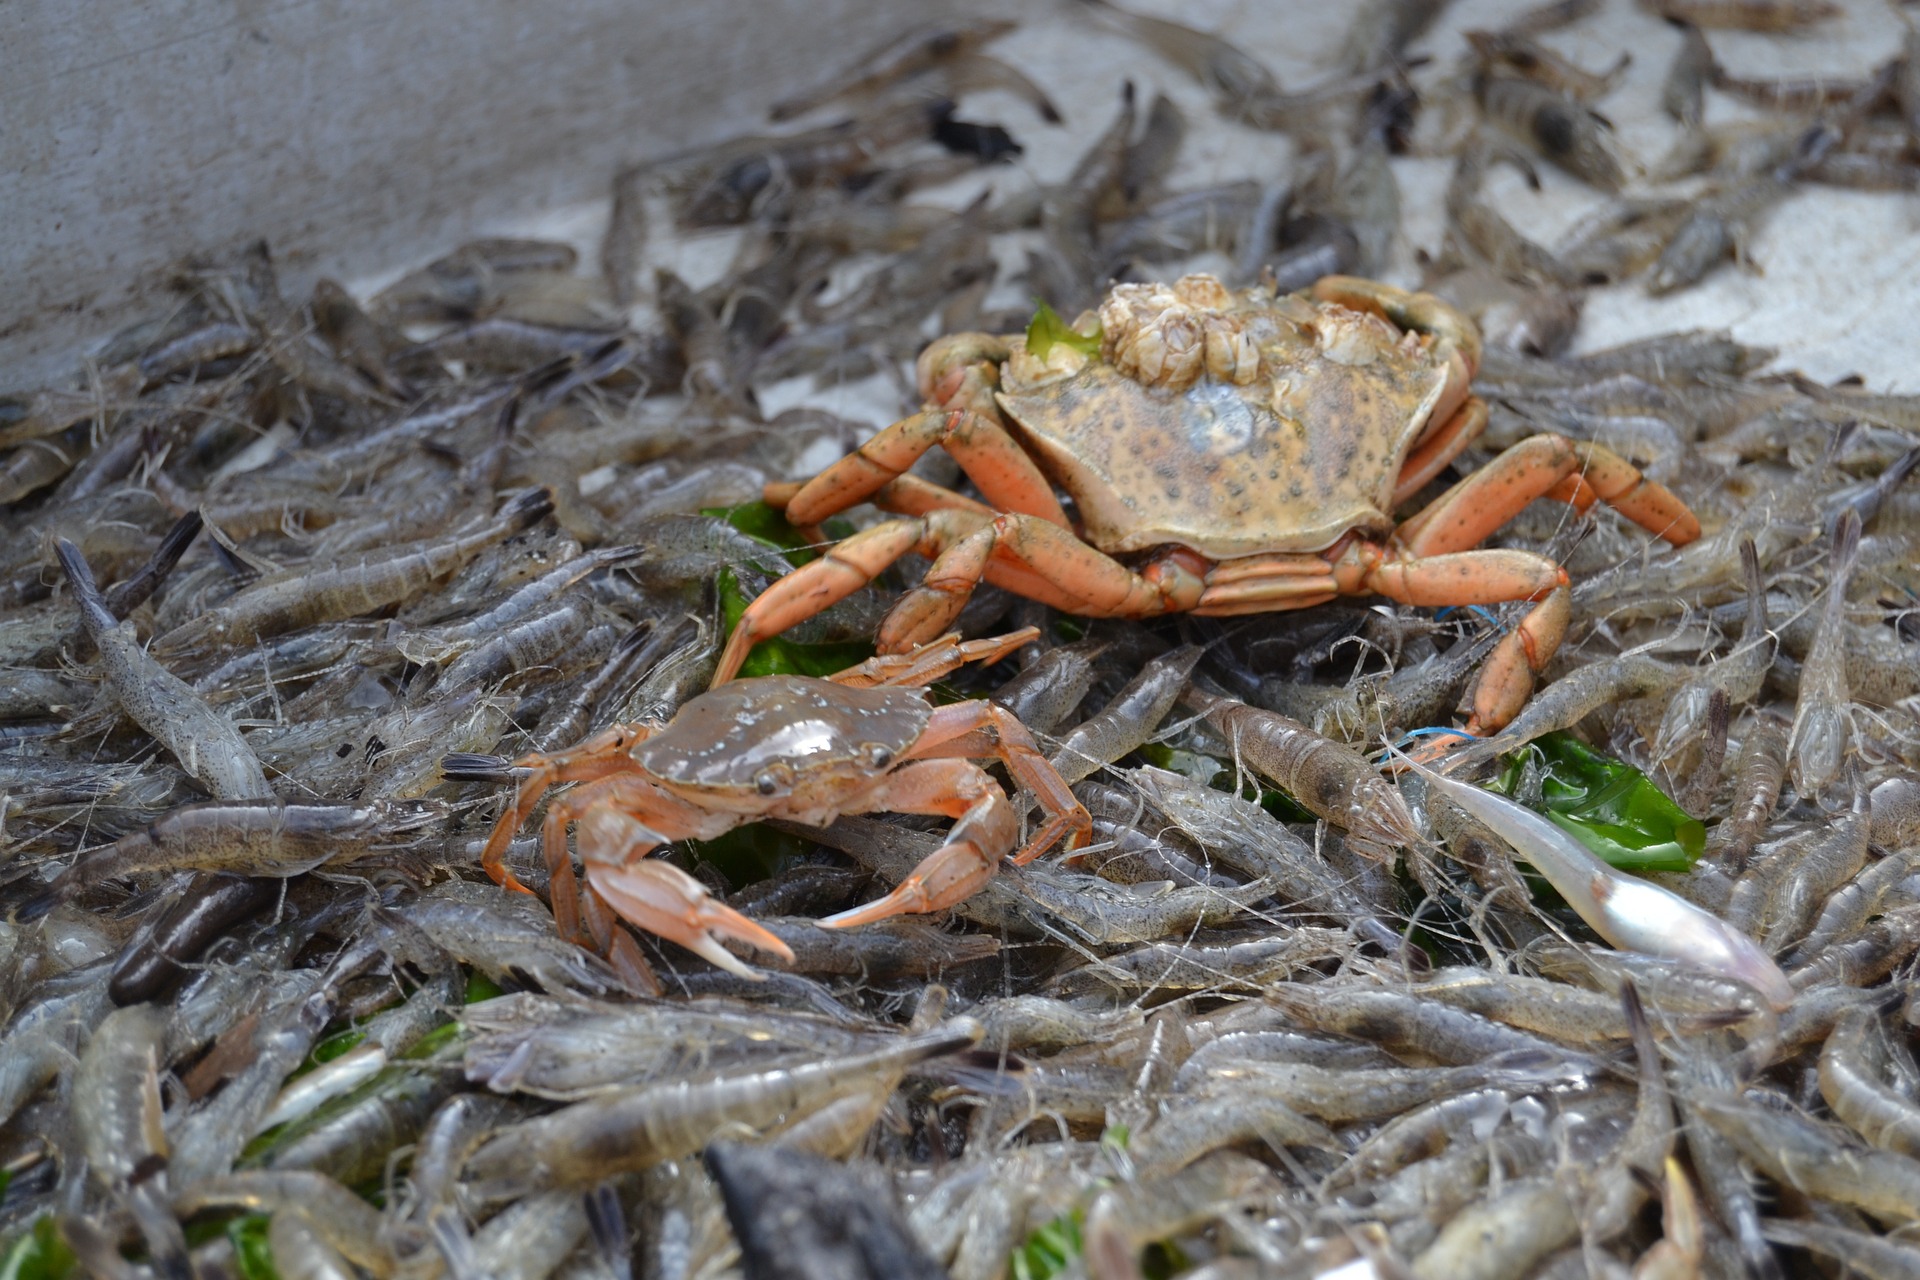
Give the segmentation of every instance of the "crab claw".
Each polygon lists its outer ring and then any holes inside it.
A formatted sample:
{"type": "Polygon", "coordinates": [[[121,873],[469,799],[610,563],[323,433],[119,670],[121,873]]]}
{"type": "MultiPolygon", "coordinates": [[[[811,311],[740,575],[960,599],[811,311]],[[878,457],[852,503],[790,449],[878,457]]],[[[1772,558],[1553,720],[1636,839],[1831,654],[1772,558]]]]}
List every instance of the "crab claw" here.
{"type": "Polygon", "coordinates": [[[925,858],[893,891],[881,899],[820,920],[818,924],[825,928],[846,928],[873,923],[899,915],[928,913],[955,906],[983,888],[996,874],[998,858],[991,858],[970,841],[962,840],[945,845],[925,858]]]}
{"type": "Polygon", "coordinates": [[[775,935],[734,909],[712,899],[702,883],[673,865],[654,859],[642,859],[621,867],[588,862],[587,879],[592,888],[624,919],[642,929],[680,945],[728,971],[750,980],[764,980],[761,974],[720,945],[720,937],[741,941],[793,964],[795,958],[789,947],[775,935]]]}

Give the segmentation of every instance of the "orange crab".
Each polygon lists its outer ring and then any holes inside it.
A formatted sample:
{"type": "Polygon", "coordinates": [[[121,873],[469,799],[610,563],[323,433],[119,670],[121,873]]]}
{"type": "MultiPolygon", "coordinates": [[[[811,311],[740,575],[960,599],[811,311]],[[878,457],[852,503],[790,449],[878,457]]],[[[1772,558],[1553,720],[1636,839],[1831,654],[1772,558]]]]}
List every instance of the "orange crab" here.
{"type": "Polygon", "coordinates": [[[1260,286],[1233,293],[1210,275],[1190,275],[1173,284],[1121,284],[1063,340],[1037,351],[1025,337],[959,334],[933,342],[917,365],[927,409],[888,428],[805,484],[768,486],[766,500],[806,527],[866,500],[902,517],[870,526],[774,584],[747,608],[724,653],[714,683],[730,679],[752,646],[858,590],[910,551],[934,561],[923,582],[890,611],[877,638],[880,653],[902,652],[946,630],[982,579],[1078,616],[1143,617],[1182,611],[1218,617],[1307,607],[1343,595],[1375,594],[1422,607],[1532,601],[1535,605],[1491,653],[1473,694],[1468,732],[1494,732],[1515,716],[1569,624],[1570,600],[1564,568],[1537,553],[1477,546],[1536,497],[1558,498],[1584,511],[1600,500],[1676,546],[1699,536],[1699,522],[1676,496],[1604,446],[1543,434],[1520,442],[1397,526],[1390,513],[1434,478],[1484,430],[1486,407],[1469,393],[1481,346],[1471,321],[1438,298],[1352,277],[1327,277],[1305,293],[1278,296],[1260,286]],[[935,445],[950,452],[986,501],[974,500],[906,474],[935,445]],[[1072,499],[1071,522],[1054,487],[1072,499]]]}
{"type": "Polygon", "coordinates": [[[949,634],[904,656],[878,657],[828,678],[776,675],[743,680],[689,700],[666,725],[616,724],[566,751],[533,754],[514,763],[526,772],[485,847],[481,865],[498,884],[527,893],[503,861],[511,840],[549,788],[568,781],[585,784],[549,805],[542,829],[552,908],[560,934],[608,953],[627,974],[652,986],[647,964],[612,915],[668,939],[743,977],[759,976],[718,943],[728,937],[792,961],[792,952],[775,934],[711,896],[693,876],[647,854],[682,839],[709,839],[765,816],[825,827],[841,815],[884,811],[943,815],[957,819],[946,840],[887,896],[820,922],[831,928],[953,907],[983,887],[1008,855],[1022,865],[1063,840],[1076,849],[1090,840],[1091,818],[1018,720],[990,701],[968,701],[933,707],[919,687],[967,662],[994,662],[1037,638],[1036,628],[1001,637],[968,642],[949,634]],[[970,758],[996,758],[1039,801],[1046,818],[1018,851],[1021,816],[1000,786],[970,758]],[[585,928],[566,832],[574,824],[587,883],[585,928]]]}

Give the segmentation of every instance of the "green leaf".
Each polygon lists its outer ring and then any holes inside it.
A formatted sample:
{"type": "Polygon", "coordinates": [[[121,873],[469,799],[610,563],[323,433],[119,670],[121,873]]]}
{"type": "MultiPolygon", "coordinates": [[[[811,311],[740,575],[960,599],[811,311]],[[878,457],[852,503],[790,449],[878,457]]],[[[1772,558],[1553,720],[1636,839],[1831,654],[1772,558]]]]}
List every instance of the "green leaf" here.
{"type": "MultiPolygon", "coordinates": [[[[1534,807],[1613,867],[1636,872],[1666,871],[1683,872],[1691,868],[1704,851],[1705,826],[1685,813],[1637,769],[1594,750],[1569,734],[1557,731],[1536,740],[1527,747],[1544,765],[1541,802],[1534,807]]],[[[1508,766],[1494,789],[1511,795],[1518,785],[1526,757],[1524,753],[1510,758],[1508,766]]]]}
{"type": "Polygon", "coordinates": [[[1168,1280],[1189,1270],[1194,1264],[1172,1241],[1159,1241],[1148,1244],[1140,1260],[1140,1270],[1143,1280],[1168,1280]]]}
{"type": "MultiPolygon", "coordinates": [[[[788,562],[796,568],[819,557],[811,542],[787,520],[783,512],[761,500],[732,507],[702,509],[700,514],[723,519],[742,533],[781,550],[788,562]]],[[[858,530],[849,520],[835,518],[824,521],[820,528],[825,535],[835,540],[845,539],[858,530]]]]}
{"type": "Polygon", "coordinates": [[[38,1217],[26,1232],[15,1240],[0,1261],[0,1280],[61,1280],[75,1271],[75,1257],[57,1230],[51,1214],[38,1217]]]}
{"type": "Polygon", "coordinates": [[[245,1280],[279,1280],[279,1274],[273,1262],[268,1240],[269,1216],[264,1214],[248,1214],[231,1220],[226,1227],[226,1234],[234,1250],[238,1274],[245,1280]]]}
{"type": "MultiPolygon", "coordinates": [[[[822,677],[834,674],[873,656],[872,645],[862,642],[803,644],[775,636],[754,646],[738,673],[740,677],[788,674],[822,677]]],[[[721,570],[717,581],[718,593],[728,635],[737,626],[748,602],[731,570],[721,570]]]]}
{"type": "Polygon", "coordinates": [[[1101,345],[1101,334],[1097,331],[1091,335],[1082,334],[1070,326],[1047,303],[1041,302],[1026,332],[1025,346],[1028,352],[1039,359],[1044,360],[1055,344],[1064,344],[1090,358],[1097,356],[1101,345]]]}
{"type": "MultiPolygon", "coordinates": [[[[406,1060],[422,1060],[432,1058],[460,1039],[462,1032],[461,1023],[449,1022],[430,1031],[423,1036],[400,1057],[406,1060]]],[[[489,984],[496,993],[502,993],[500,989],[489,984]]]]}
{"type": "Polygon", "coordinates": [[[1014,1280],[1048,1280],[1064,1271],[1071,1260],[1082,1255],[1084,1245],[1082,1236],[1083,1210],[1077,1207],[1036,1229],[1012,1255],[1011,1264],[1014,1280]]]}
{"type": "Polygon", "coordinates": [[[1204,786],[1214,787],[1223,781],[1231,782],[1231,772],[1217,758],[1148,741],[1136,749],[1136,754],[1155,767],[1179,774],[1204,786]]]}
{"type": "Polygon", "coordinates": [[[504,994],[504,990],[484,974],[476,970],[470,973],[467,983],[463,1003],[472,1004],[493,999],[504,994]]]}
{"type": "Polygon", "coordinates": [[[814,846],[811,842],[764,824],[754,823],[744,825],[711,840],[686,842],[693,858],[715,868],[732,888],[737,889],[769,878],[808,859],[814,846]]]}
{"type": "Polygon", "coordinates": [[[816,553],[808,548],[808,541],[785,517],[783,513],[761,500],[732,507],[702,509],[700,515],[720,518],[747,535],[782,550],[790,564],[798,567],[816,558],[816,553]]]}
{"type": "Polygon", "coordinates": [[[364,1041],[365,1035],[363,1031],[356,1029],[348,1029],[336,1033],[321,1040],[313,1049],[310,1056],[313,1063],[319,1065],[333,1061],[343,1056],[364,1041]]]}

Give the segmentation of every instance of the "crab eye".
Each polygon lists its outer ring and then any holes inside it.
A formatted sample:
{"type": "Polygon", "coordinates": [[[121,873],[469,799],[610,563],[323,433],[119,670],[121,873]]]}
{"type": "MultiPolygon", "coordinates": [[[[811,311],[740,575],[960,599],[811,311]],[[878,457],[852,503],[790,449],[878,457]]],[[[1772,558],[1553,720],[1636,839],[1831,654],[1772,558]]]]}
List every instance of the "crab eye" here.
{"type": "Polygon", "coordinates": [[[894,756],[892,750],[885,746],[877,744],[870,744],[866,749],[868,766],[876,770],[885,768],[892,763],[894,756]]]}

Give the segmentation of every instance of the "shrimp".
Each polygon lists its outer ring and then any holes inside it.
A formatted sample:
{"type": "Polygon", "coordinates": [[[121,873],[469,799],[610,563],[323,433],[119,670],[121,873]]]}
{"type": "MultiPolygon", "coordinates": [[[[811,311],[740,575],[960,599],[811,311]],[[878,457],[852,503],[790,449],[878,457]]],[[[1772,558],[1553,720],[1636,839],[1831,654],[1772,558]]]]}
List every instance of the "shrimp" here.
{"type": "Polygon", "coordinates": [[[1235,920],[1251,906],[1272,896],[1276,886],[1264,879],[1239,888],[1223,890],[1207,884],[1170,889],[1163,885],[1136,889],[1038,864],[1013,869],[1009,887],[1018,895],[1011,900],[1011,913],[1024,918],[1024,931],[1045,935],[1063,929],[1070,935],[1099,946],[1148,942],[1202,926],[1220,926],[1235,920]]]}
{"type": "Polygon", "coordinates": [[[1257,1094],[1276,1097],[1301,1114],[1333,1125],[1384,1119],[1404,1113],[1413,1107],[1473,1089],[1500,1087],[1531,1091],[1585,1077],[1587,1068],[1557,1052],[1543,1059],[1530,1050],[1508,1057],[1498,1056],[1479,1063],[1441,1068],[1332,1069],[1299,1063],[1214,1063],[1202,1089],[1236,1093],[1242,1100],[1257,1094]]]}
{"type": "Polygon", "coordinates": [[[1475,92],[1488,117],[1518,138],[1535,146],[1545,158],[1604,192],[1617,192],[1625,185],[1626,175],[1603,118],[1571,97],[1530,79],[1484,71],[1476,77],[1475,92]]]}
{"type": "Polygon", "coordinates": [[[1728,654],[1682,684],[1670,698],[1651,752],[1656,762],[1672,761],[1698,739],[1705,727],[1713,694],[1720,692],[1729,706],[1747,705],[1758,695],[1772,660],[1773,643],[1769,631],[1766,597],[1754,543],[1749,539],[1741,543],[1740,552],[1747,585],[1748,613],[1738,642],[1728,654]]]}
{"type": "MultiPolygon", "coordinates": [[[[1349,958],[1358,946],[1347,930],[1298,925],[1281,936],[1261,936],[1242,941],[1208,945],[1153,941],[1107,956],[1083,968],[1071,970],[1055,979],[1050,988],[1060,998],[1077,998],[1099,994],[1187,991],[1266,990],[1327,960],[1349,958]]],[[[991,1029],[994,1020],[990,1011],[986,1016],[991,1029]]]]}
{"type": "Polygon", "coordinates": [[[1819,952],[1795,957],[1790,980],[1796,990],[1810,993],[1834,983],[1844,988],[1860,988],[1885,976],[1920,948],[1920,909],[1908,904],[1879,916],[1853,937],[1834,942],[1819,952]]]}
{"type": "Polygon", "coordinates": [[[128,1206],[147,1241],[162,1277],[189,1277],[185,1238],[168,1202],[167,1175],[168,1144],[162,1124],[159,1072],[164,1060],[165,1017],[151,1005],[136,1005],[113,1011],[99,1024],[81,1057],[73,1079],[73,1115],[83,1151],[94,1178],[128,1206]]]}
{"type": "Polygon", "coordinates": [[[1856,784],[1854,807],[1827,825],[1819,826],[1781,843],[1761,862],[1746,872],[1735,885],[1724,916],[1730,924],[1739,929],[1756,928],[1769,951],[1779,952],[1805,935],[1817,911],[1865,865],[1869,850],[1870,828],[1864,789],[1856,784]]]}
{"type": "Polygon", "coordinates": [[[1784,32],[1838,15],[1844,11],[1834,0],[1640,0],[1641,6],[1663,17],[1684,21],[1699,27],[1731,30],[1784,32]]]}
{"type": "Polygon", "coordinates": [[[114,962],[107,993],[115,1005],[125,1006],[152,999],[166,986],[181,975],[184,965],[193,961],[229,928],[267,905],[279,896],[280,888],[274,881],[229,875],[192,874],[168,887],[173,901],[137,932],[114,962]]]}
{"type": "Polygon", "coordinates": [[[1202,713],[1232,743],[1236,758],[1272,780],[1316,816],[1360,838],[1388,848],[1415,842],[1418,830],[1400,792],[1358,752],[1285,717],[1190,686],[1182,700],[1202,713]]]}
{"type": "Polygon", "coordinates": [[[1879,1042],[1882,1034],[1875,1008],[1860,1005],[1843,1013],[1821,1048],[1817,1077],[1821,1094],[1838,1117],[1878,1149],[1912,1157],[1920,1157],[1920,1107],[1884,1082],[1886,1051],[1879,1042]]]}
{"type": "Polygon", "coordinates": [[[1507,30],[1502,32],[1468,31],[1463,34],[1477,57],[1487,65],[1495,65],[1541,84],[1578,101],[1587,101],[1606,95],[1631,63],[1631,55],[1624,52],[1610,70],[1600,73],[1586,71],[1555,51],[1524,34],[1507,30]]]}
{"type": "MultiPolygon", "coordinates": [[[[1451,1005],[1569,1045],[1603,1044],[1630,1038],[1632,1028],[1619,1000],[1603,993],[1545,979],[1462,967],[1438,970],[1427,979],[1408,988],[1409,994],[1451,1005]]],[[[1680,1030],[1705,1030],[1744,1018],[1746,1010],[1712,1009],[1701,1012],[1680,1008],[1659,1010],[1680,1030]]]]}
{"type": "MultiPolygon", "coordinates": [[[[1901,884],[1920,871],[1920,848],[1903,847],[1871,864],[1825,898],[1818,917],[1798,946],[1798,954],[1813,955],[1842,940],[1855,936],[1871,917],[1879,913],[1887,899],[1902,897],[1901,884]]],[[[1885,844],[1877,838],[1872,843],[1885,844]]]]}
{"type": "Polygon", "coordinates": [[[474,1152],[467,1163],[467,1184],[479,1198],[507,1200],[546,1186],[579,1186],[697,1152],[725,1125],[764,1127],[815,1109],[863,1087],[868,1076],[963,1050],[981,1039],[980,1024],[962,1018],[936,1030],[864,1053],[700,1081],[641,1086],[606,1097],[575,1104],[558,1112],[504,1129],[474,1152]]]}
{"type": "Polygon", "coordinates": [[[384,847],[394,847],[446,816],[440,805],[379,802],[362,805],[308,805],[270,799],[236,803],[215,801],[178,807],[118,843],[85,852],[41,894],[20,908],[20,919],[36,919],[83,889],[113,879],[145,873],[188,869],[236,872],[257,876],[290,877],[329,863],[349,861],[384,847]]]}
{"type": "Polygon", "coordinates": [[[1284,96],[1278,80],[1268,68],[1223,38],[1173,22],[1128,11],[1105,0],[1081,0],[1088,8],[1102,15],[1135,39],[1191,75],[1212,93],[1223,112],[1241,119],[1259,100],[1284,96]]]}
{"type": "MultiPolygon", "coordinates": [[[[1479,197],[1488,162],[1494,157],[1485,143],[1473,143],[1461,154],[1444,197],[1448,216],[1464,241],[1503,277],[1542,282],[1567,288],[1575,283],[1575,276],[1549,251],[1520,233],[1503,215],[1479,197]]],[[[1522,158],[1511,156],[1530,178],[1533,170],[1522,158]]]]}
{"type": "Polygon", "coordinates": [[[1684,24],[1682,28],[1682,45],[1676,52],[1662,85],[1661,108],[1684,129],[1698,130],[1704,121],[1704,89],[1718,68],[1712,49],[1696,25],[1684,24]]]}
{"type": "Polygon", "coordinates": [[[1065,737],[1048,761],[1068,784],[1078,782],[1147,742],[1180,697],[1190,675],[1205,651],[1193,645],[1156,658],[1145,666],[1100,713],[1084,721],[1065,737]]]}
{"type": "Polygon", "coordinates": [[[1184,831],[1226,864],[1260,879],[1302,908],[1368,922],[1362,926],[1390,948],[1398,944],[1394,931],[1371,917],[1371,909],[1354,888],[1342,882],[1302,839],[1252,801],[1198,783],[1181,775],[1149,767],[1134,771],[1131,776],[1137,788],[1184,831]]]}
{"type": "Polygon", "coordinates": [[[1678,960],[1749,983],[1777,1009],[1784,1009],[1795,996],[1779,966],[1747,936],[1670,891],[1614,871],[1561,829],[1534,812],[1484,790],[1454,780],[1409,762],[1439,793],[1496,831],[1542,874],[1593,929],[1613,945],[1651,955],[1678,960]]]}
{"type": "Polygon", "coordinates": [[[989,695],[989,699],[1004,707],[1036,733],[1050,733],[1078,707],[1092,687],[1095,679],[1094,660],[1106,646],[1081,643],[1048,650],[1033,661],[1019,674],[989,695]]]}
{"type": "Polygon", "coordinates": [[[678,625],[657,627],[644,621],[616,641],[601,666],[573,688],[565,704],[556,708],[550,707],[542,716],[529,744],[537,752],[550,751],[584,738],[602,700],[613,686],[636,672],[645,671],[693,633],[685,619],[678,625]]]}
{"type": "Polygon", "coordinates": [[[465,621],[399,636],[394,646],[413,663],[443,662],[455,658],[512,627],[542,615],[561,593],[595,572],[627,564],[646,554],[646,548],[639,546],[615,546],[577,555],[529,582],[492,607],[465,621]]]}
{"type": "Polygon", "coordinates": [[[1381,1180],[1423,1159],[1436,1155],[1468,1133],[1476,1136],[1504,1117],[1514,1097],[1504,1088],[1487,1087],[1433,1100],[1391,1119],[1360,1144],[1330,1182],[1337,1187],[1350,1185],[1363,1179],[1381,1180]]]}
{"type": "Polygon", "coordinates": [[[385,1243],[379,1211],[333,1179],[315,1172],[249,1170],[202,1178],[175,1197],[174,1208],[185,1219],[210,1210],[236,1209],[250,1212],[297,1213],[333,1249],[380,1280],[391,1280],[397,1270],[394,1256],[385,1243]]]}
{"type": "Polygon", "coordinates": [[[1490,762],[1502,755],[1511,754],[1534,739],[1552,731],[1570,728],[1596,709],[1633,698],[1658,696],[1683,683],[1687,677],[1686,669],[1642,653],[1631,652],[1582,666],[1539,691],[1513,721],[1494,737],[1469,743],[1450,754],[1464,768],[1490,762]]]}
{"type": "Polygon", "coordinates": [[[1407,992],[1334,983],[1295,984],[1279,985],[1268,993],[1267,1000],[1305,1024],[1321,1031],[1360,1038],[1376,1043],[1403,1060],[1426,1060],[1451,1066],[1482,1062],[1502,1054],[1532,1053],[1546,1060],[1572,1057],[1551,1041],[1442,1002],[1407,992]]]}
{"type": "Polygon", "coordinates": [[[820,85],[774,103],[768,117],[775,122],[789,120],[822,106],[871,93],[924,74],[934,68],[973,56],[984,45],[1014,29],[1015,22],[1000,18],[978,18],[920,24],[872,49],[820,85]]]}
{"type": "Polygon", "coordinates": [[[1871,1233],[1807,1219],[1794,1220],[1768,1219],[1761,1225],[1767,1239],[1808,1250],[1834,1259],[1850,1271],[1873,1280],[1909,1280],[1920,1273],[1920,1250],[1871,1233]]]}
{"type": "MultiPolygon", "coordinates": [[[[353,1186],[383,1176],[392,1149],[412,1142],[433,1112],[455,1089],[446,1073],[391,1067],[369,1074],[350,1106],[334,1099],[335,1113],[319,1121],[308,1118],[282,1135],[276,1135],[258,1154],[258,1163],[271,1170],[314,1170],[353,1186]]],[[[386,1055],[369,1051],[361,1060],[363,1065],[386,1055]]],[[[282,1096],[296,1088],[309,1077],[299,1077],[282,1096]]]]}
{"type": "Polygon", "coordinates": [[[601,997],[632,993],[628,980],[591,953],[554,935],[551,919],[524,895],[503,895],[489,887],[455,879],[407,902],[407,919],[455,957],[498,980],[529,980],[545,990],[574,992],[601,997]]]}
{"type": "Polygon", "coordinates": [[[167,670],[139,644],[131,624],[118,622],[99,593],[85,559],[72,543],[62,538],[57,544],[59,558],[71,584],[84,626],[100,653],[103,673],[127,714],[171,752],[187,771],[205,784],[218,800],[262,800],[272,795],[257,757],[230,720],[209,706],[189,685],[167,670]]]}
{"type": "Polygon", "coordinates": [[[1788,753],[1789,771],[1796,793],[1804,799],[1816,800],[1839,773],[1848,748],[1850,699],[1845,663],[1845,615],[1847,586],[1858,560],[1861,518],[1849,507],[1834,534],[1826,599],[1814,643],[1803,665],[1788,753]]]}
{"type": "Polygon", "coordinates": [[[210,648],[247,644],[301,627],[364,615],[411,597],[430,584],[448,576],[482,550],[537,522],[553,509],[551,495],[537,489],[508,502],[497,519],[480,528],[312,570],[288,570],[272,574],[244,588],[225,601],[154,640],[153,650],[160,656],[177,656],[210,648]]]}
{"type": "Polygon", "coordinates": [[[1336,58],[1338,66],[1349,72],[1378,74],[1381,69],[1403,60],[1407,46],[1429,28],[1446,6],[1446,0],[1365,0],[1354,8],[1354,15],[1336,58]]]}
{"type": "Polygon", "coordinates": [[[76,427],[57,437],[26,441],[0,461],[0,507],[16,503],[61,479],[74,467],[84,444],[85,427],[76,427]]]}
{"type": "MultiPolygon", "coordinates": [[[[1762,1235],[1759,1212],[1750,1171],[1730,1142],[1703,1120],[1684,1092],[1679,1103],[1688,1152],[1710,1208],[1734,1238],[1740,1257],[1754,1276],[1767,1280],[1783,1280],[1779,1262],[1762,1235]]],[[[1722,1066],[1707,1067],[1719,1087],[1731,1087],[1731,1077],[1722,1066]]],[[[1688,1064],[1699,1070],[1703,1059],[1688,1064]]]]}
{"type": "Polygon", "coordinates": [[[1699,1094],[1691,1100],[1700,1117],[1731,1142],[1745,1158],[1773,1178],[1804,1193],[1858,1207],[1894,1223],[1910,1223],[1920,1218],[1920,1162],[1900,1155],[1854,1145],[1842,1139],[1830,1125],[1765,1107],[1740,1094],[1699,1094]]]}
{"type": "Polygon", "coordinates": [[[1745,260],[1745,248],[1754,224],[1792,191],[1790,182],[1771,172],[1703,198],[1679,226],[1653,266],[1647,281],[1647,291],[1656,297],[1696,283],[1729,257],[1745,260]]]}
{"type": "Polygon", "coordinates": [[[1743,870],[1749,854],[1773,815],[1786,776],[1789,723],[1782,717],[1769,711],[1760,711],[1751,722],[1735,764],[1732,803],[1728,817],[1715,827],[1709,840],[1709,854],[1736,872],[1743,870]]]}
{"type": "Polygon", "coordinates": [[[1147,1177],[1158,1178],[1176,1172],[1227,1146],[1257,1140],[1276,1147],[1297,1146],[1335,1153],[1344,1150],[1337,1136],[1323,1124],[1299,1113],[1279,1098],[1262,1094],[1249,1095],[1231,1086],[1216,1096],[1180,1099],[1180,1104],[1167,1110],[1130,1144],[1129,1155],[1147,1177]]]}

